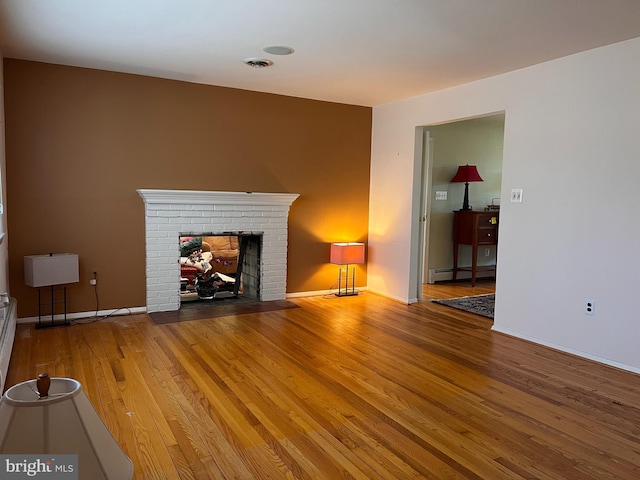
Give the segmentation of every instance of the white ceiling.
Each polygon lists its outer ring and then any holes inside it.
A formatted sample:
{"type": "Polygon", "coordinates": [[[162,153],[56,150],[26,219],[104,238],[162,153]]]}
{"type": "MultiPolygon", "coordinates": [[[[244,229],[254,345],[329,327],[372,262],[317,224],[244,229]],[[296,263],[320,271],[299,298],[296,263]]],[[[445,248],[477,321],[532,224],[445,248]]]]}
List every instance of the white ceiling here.
{"type": "Polygon", "coordinates": [[[469,82],[593,48],[640,36],[640,0],[0,0],[0,48],[6,57],[139,74],[358,105],[373,106],[469,82]],[[296,52],[288,57],[265,54],[262,47],[275,44],[291,46],[296,52]],[[274,61],[274,66],[262,69],[250,68],[241,62],[246,57],[263,57],[274,61]]]}

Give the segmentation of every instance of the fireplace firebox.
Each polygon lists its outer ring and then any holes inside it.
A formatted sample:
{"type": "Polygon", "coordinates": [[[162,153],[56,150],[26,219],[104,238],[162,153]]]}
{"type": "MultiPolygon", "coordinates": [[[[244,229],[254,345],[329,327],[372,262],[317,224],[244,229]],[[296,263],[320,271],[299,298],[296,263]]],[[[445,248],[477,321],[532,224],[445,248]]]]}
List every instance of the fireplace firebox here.
{"type": "Polygon", "coordinates": [[[240,297],[246,300],[258,300],[260,296],[260,255],[262,243],[262,232],[226,232],[222,233],[181,234],[179,239],[180,251],[180,303],[201,300],[236,298],[240,297]]]}

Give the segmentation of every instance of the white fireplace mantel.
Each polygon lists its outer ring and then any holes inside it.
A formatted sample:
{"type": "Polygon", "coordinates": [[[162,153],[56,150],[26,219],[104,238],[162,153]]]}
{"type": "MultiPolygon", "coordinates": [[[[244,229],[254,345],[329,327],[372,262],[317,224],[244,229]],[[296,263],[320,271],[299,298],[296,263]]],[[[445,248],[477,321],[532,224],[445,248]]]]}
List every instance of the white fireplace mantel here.
{"type": "Polygon", "coordinates": [[[138,189],[138,193],[143,199],[146,204],[165,204],[188,205],[248,205],[271,206],[290,206],[299,196],[299,194],[275,193],[209,191],[138,189]]]}
{"type": "Polygon", "coordinates": [[[169,311],[178,309],[180,305],[179,236],[185,233],[190,235],[229,232],[250,232],[261,235],[262,241],[259,270],[259,300],[264,301],[285,299],[286,295],[288,228],[288,215],[291,204],[298,198],[299,194],[205,191],[137,189],[145,203],[146,274],[147,312],[169,311]]]}

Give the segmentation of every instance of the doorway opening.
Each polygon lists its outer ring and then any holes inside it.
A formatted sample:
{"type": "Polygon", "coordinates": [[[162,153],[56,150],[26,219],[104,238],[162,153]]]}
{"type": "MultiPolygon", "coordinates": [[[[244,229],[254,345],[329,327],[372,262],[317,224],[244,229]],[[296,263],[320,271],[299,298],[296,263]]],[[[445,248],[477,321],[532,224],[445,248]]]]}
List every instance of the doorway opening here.
{"type": "MultiPolygon", "coordinates": [[[[460,165],[476,165],[483,181],[471,184],[469,188],[469,199],[473,210],[480,211],[491,209],[499,212],[502,183],[502,164],[504,135],[505,113],[499,112],[484,116],[416,128],[416,145],[415,166],[417,178],[414,183],[414,208],[421,213],[412,229],[416,247],[412,251],[414,269],[411,273],[411,290],[419,300],[422,296],[423,285],[453,280],[453,212],[462,208],[465,184],[450,182],[460,165]]],[[[479,249],[477,262],[480,267],[497,265],[497,245],[479,249]]],[[[472,253],[470,248],[460,247],[459,265],[466,266],[471,264],[472,253]]],[[[469,274],[461,271],[457,278],[465,280],[469,274]]]]}

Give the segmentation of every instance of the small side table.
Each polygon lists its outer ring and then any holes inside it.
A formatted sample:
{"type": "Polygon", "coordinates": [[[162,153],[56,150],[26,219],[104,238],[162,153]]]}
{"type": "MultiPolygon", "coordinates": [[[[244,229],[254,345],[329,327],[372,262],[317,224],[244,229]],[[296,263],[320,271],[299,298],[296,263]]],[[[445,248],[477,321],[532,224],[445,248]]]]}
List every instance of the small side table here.
{"type": "Polygon", "coordinates": [[[495,212],[464,210],[454,211],[453,246],[453,280],[456,280],[458,271],[471,271],[471,284],[475,287],[476,279],[476,275],[478,271],[495,271],[496,266],[477,267],[478,246],[486,246],[497,245],[498,239],[498,234],[499,212],[495,212]],[[472,249],[472,262],[471,267],[458,267],[458,256],[459,245],[470,245],[472,249]]]}

